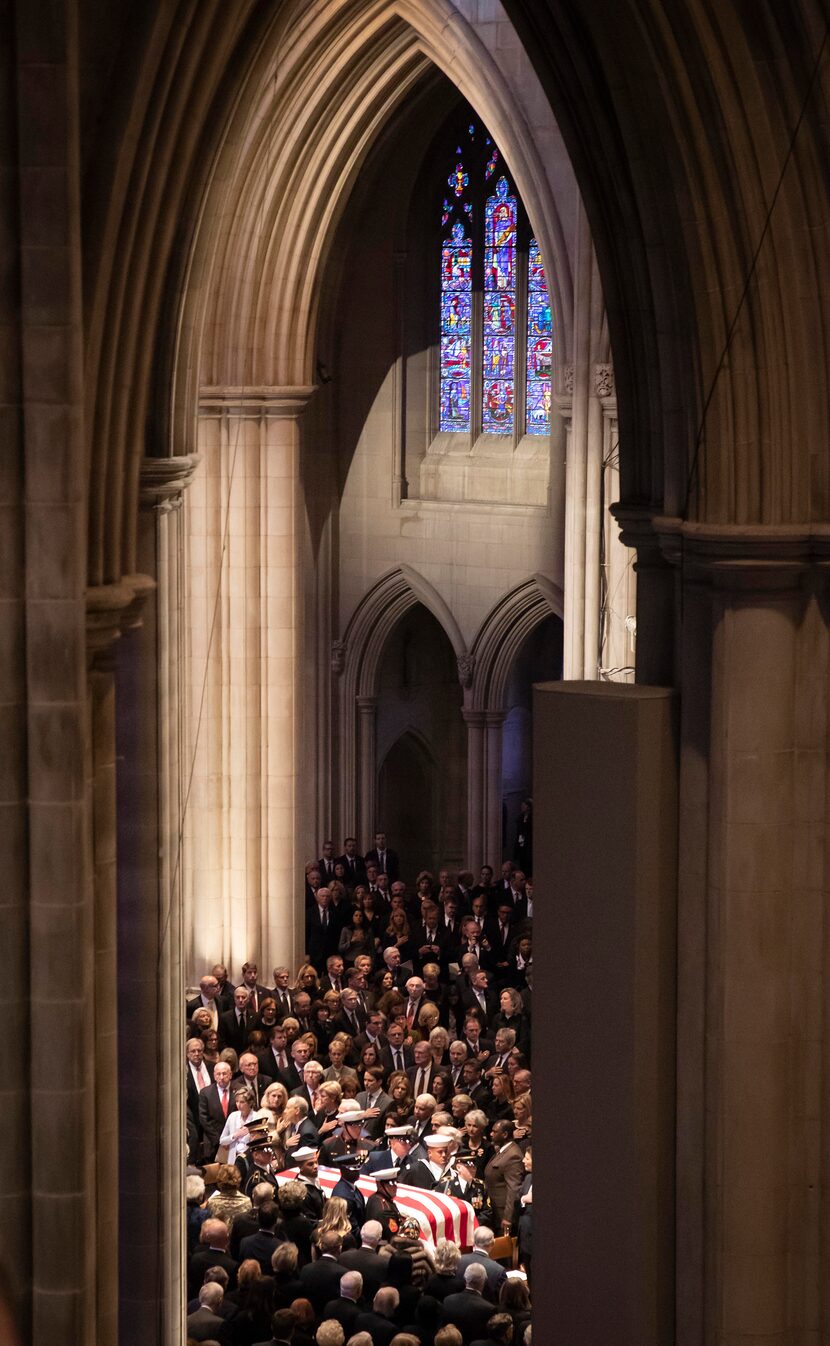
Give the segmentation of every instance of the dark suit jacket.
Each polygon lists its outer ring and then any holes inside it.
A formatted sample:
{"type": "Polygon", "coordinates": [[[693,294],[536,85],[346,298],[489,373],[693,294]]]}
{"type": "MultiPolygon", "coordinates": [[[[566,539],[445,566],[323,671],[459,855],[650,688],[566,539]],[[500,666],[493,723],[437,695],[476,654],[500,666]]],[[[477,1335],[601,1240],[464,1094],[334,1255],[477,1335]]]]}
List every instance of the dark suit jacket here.
{"type": "Polygon", "coordinates": [[[477,1263],[483,1266],[487,1273],[487,1294],[493,1304],[497,1304],[501,1286],[506,1279],[507,1273],[506,1268],[492,1258],[477,1252],[472,1252],[463,1255],[458,1262],[457,1274],[463,1278],[466,1268],[473,1263],[477,1263]]]}
{"type": "Polygon", "coordinates": [[[321,858],[317,862],[317,867],[319,871],[321,879],[321,886],[327,886],[333,881],[335,876],[334,871],[337,860],[333,857],[329,862],[321,858]],[[330,873],[327,868],[327,864],[331,866],[330,873]]]}
{"type": "Polygon", "coordinates": [[[253,1022],[253,1016],[248,1010],[244,1014],[242,1024],[238,1022],[235,1008],[221,1014],[219,1018],[219,1035],[224,1045],[233,1049],[239,1055],[247,1045],[248,1035],[253,1022]]]}
{"type": "Polygon", "coordinates": [[[343,1274],[343,1269],[338,1260],[325,1256],[303,1267],[300,1273],[300,1279],[304,1295],[308,1297],[319,1316],[325,1305],[330,1299],[339,1296],[340,1279],[343,1274]]]}
{"type": "MultiPolygon", "coordinates": [[[[258,1054],[259,1072],[271,1080],[279,1080],[283,1083],[282,1074],[270,1045],[258,1054]]],[[[293,1069],[290,1053],[286,1050],[286,1058],[289,1064],[289,1070],[293,1069]]],[[[294,1084],[292,1088],[298,1086],[294,1084]]]]}
{"type": "Polygon", "coordinates": [[[448,1296],[443,1300],[443,1321],[455,1325],[461,1331],[463,1340],[466,1346],[486,1332],[487,1324],[494,1311],[493,1305],[479,1294],[466,1290],[448,1296]]]}
{"type": "Polygon", "coordinates": [[[225,1268],[229,1275],[229,1290],[236,1287],[237,1261],[227,1253],[211,1249],[204,1245],[200,1245],[198,1250],[192,1255],[188,1262],[187,1274],[188,1294],[189,1298],[197,1297],[199,1290],[204,1282],[204,1276],[206,1271],[213,1266],[220,1266],[225,1268]]]}
{"type": "MultiPolygon", "coordinates": [[[[498,1000],[494,991],[488,987],[484,994],[485,1007],[484,1012],[485,1016],[484,1023],[488,1027],[498,1010],[498,1000]]],[[[482,1008],[473,989],[466,989],[461,991],[461,1004],[465,1013],[472,1009],[478,1011],[482,1008]]]]}
{"type": "Polygon", "coordinates": [[[355,1333],[367,1331],[371,1337],[374,1346],[387,1346],[398,1332],[398,1328],[392,1320],[371,1311],[359,1314],[355,1324],[355,1333]]]}
{"type": "Polygon", "coordinates": [[[411,932],[411,937],[415,950],[415,958],[420,971],[426,963],[437,963],[442,966],[450,960],[450,943],[439,921],[434,929],[431,943],[436,952],[429,952],[423,955],[419,951],[427,944],[427,931],[424,923],[418,923],[411,932]]]}
{"type": "Polygon", "coordinates": [[[293,993],[290,988],[283,991],[277,988],[273,988],[269,991],[269,995],[276,1001],[279,1021],[287,1015],[293,1014],[293,993]],[[283,1005],[282,1000],[283,996],[287,998],[287,1007],[283,1005]]]}
{"type": "Polygon", "coordinates": [[[358,855],[349,860],[345,853],[338,858],[338,862],[343,864],[346,871],[346,882],[352,886],[365,882],[366,876],[365,862],[363,857],[358,855]]]}
{"type": "Polygon", "coordinates": [[[390,884],[396,882],[399,877],[400,870],[399,857],[395,851],[387,848],[385,852],[385,863],[382,869],[379,860],[379,852],[374,847],[367,851],[365,858],[365,865],[375,864],[379,873],[383,871],[387,874],[390,884]]]}
{"type": "MultiPolygon", "coordinates": [[[[220,1100],[218,1086],[214,1083],[200,1091],[198,1108],[199,1112],[199,1120],[204,1136],[206,1144],[210,1146],[215,1153],[226,1119],[220,1100]]],[[[236,1111],[232,1094],[229,1089],[229,1099],[228,1116],[231,1112],[236,1111]]]]}
{"type": "Polygon", "coordinates": [[[335,1032],[342,1032],[347,1034],[354,1039],[359,1036],[364,1032],[367,1019],[365,1011],[358,1005],[354,1011],[358,1026],[357,1033],[351,1022],[343,1011],[332,1021],[333,1036],[335,1032]]]}
{"type": "MultiPolygon", "coordinates": [[[[387,1075],[395,1068],[392,1056],[392,1048],[387,1044],[381,1052],[381,1062],[387,1075]]],[[[404,1069],[406,1070],[414,1064],[414,1057],[412,1048],[402,1047],[401,1049],[404,1060],[404,1069]]]]}
{"type": "MultiPolygon", "coordinates": [[[[435,1075],[439,1072],[431,1059],[429,1064],[425,1069],[427,1073],[427,1082],[422,1091],[430,1094],[435,1075]]],[[[420,1069],[414,1064],[405,1071],[408,1077],[413,1093],[415,1092],[416,1080],[420,1069]]]]}
{"type": "MultiPolygon", "coordinates": [[[[198,1009],[202,1007],[201,995],[197,995],[196,997],[186,1002],[186,1021],[189,1022],[192,1018],[193,1013],[198,1009]]],[[[221,1005],[217,1005],[217,1009],[220,1014],[222,1009],[221,1005]]]]}
{"type": "Polygon", "coordinates": [[[344,1251],[339,1259],[345,1270],[354,1270],[361,1273],[364,1282],[363,1299],[371,1303],[376,1292],[384,1282],[388,1265],[388,1258],[380,1256],[377,1252],[365,1247],[344,1251]]]}
{"type": "Polygon", "coordinates": [[[227,1321],[206,1307],[200,1307],[193,1313],[188,1315],[186,1322],[186,1335],[188,1340],[199,1342],[214,1340],[223,1343],[228,1342],[227,1321]]]}
{"type": "Polygon", "coordinates": [[[339,1296],[331,1299],[324,1307],[323,1314],[323,1320],[334,1319],[342,1324],[347,1340],[354,1333],[356,1320],[364,1310],[363,1302],[356,1302],[346,1298],[339,1296]]]}
{"type": "MultiPolygon", "coordinates": [[[[186,1063],[185,1069],[186,1075],[186,1106],[195,1124],[200,1131],[198,1107],[200,1090],[193,1076],[189,1063],[186,1063]]],[[[210,1076],[209,1067],[205,1066],[206,1076],[210,1076]]]]}
{"type": "Polygon", "coordinates": [[[269,1076],[262,1072],[258,1073],[253,1082],[240,1072],[232,1078],[231,1085],[231,1093],[241,1085],[254,1088],[255,1097],[255,1107],[259,1108],[261,1101],[262,1095],[270,1084],[273,1082],[269,1076]]]}
{"type": "Polygon", "coordinates": [[[276,1233],[259,1230],[257,1232],[242,1239],[240,1245],[240,1262],[251,1257],[258,1262],[264,1275],[271,1275],[271,1256],[281,1241],[276,1233]]]}
{"type": "Polygon", "coordinates": [[[318,908],[316,904],[306,911],[306,924],[305,941],[307,953],[319,974],[324,970],[327,958],[338,951],[340,924],[337,914],[330,911],[328,922],[324,927],[321,921],[318,908]]]}
{"type": "Polygon", "coordinates": [[[258,1215],[254,1209],[243,1214],[234,1216],[229,1243],[229,1252],[236,1260],[241,1260],[239,1251],[242,1240],[256,1234],[259,1229],[258,1215]]]}
{"type": "Polygon", "coordinates": [[[400,1181],[408,1185],[417,1187],[424,1190],[430,1190],[434,1188],[435,1182],[432,1172],[424,1161],[410,1155],[400,1166],[400,1181]]]}

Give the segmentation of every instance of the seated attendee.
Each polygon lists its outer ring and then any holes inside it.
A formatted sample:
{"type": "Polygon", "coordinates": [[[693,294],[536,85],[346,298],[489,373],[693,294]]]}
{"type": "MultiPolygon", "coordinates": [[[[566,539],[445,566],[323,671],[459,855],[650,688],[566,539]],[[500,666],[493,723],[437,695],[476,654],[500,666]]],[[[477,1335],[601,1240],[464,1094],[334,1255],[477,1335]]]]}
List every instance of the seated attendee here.
{"type": "Polygon", "coordinates": [[[271,1316],[273,1312],[272,1283],[270,1276],[263,1276],[259,1263],[253,1257],[240,1262],[237,1289],[228,1296],[234,1303],[236,1310],[230,1324],[229,1331],[233,1343],[265,1339],[263,1334],[268,1333],[271,1316]]]}
{"type": "Polygon", "coordinates": [[[289,1307],[296,1298],[302,1294],[302,1286],[299,1278],[298,1251],[297,1244],[288,1241],[277,1243],[272,1253],[271,1258],[272,1296],[274,1308],[289,1307]]]}
{"type": "Polygon", "coordinates": [[[363,1278],[359,1271],[347,1270],[341,1275],[339,1296],[330,1300],[324,1307],[323,1314],[324,1318],[339,1321],[348,1335],[354,1330],[357,1319],[362,1310],[363,1278]]]}
{"type": "Polygon", "coordinates": [[[397,1333],[396,1318],[399,1309],[400,1297],[397,1289],[391,1286],[383,1286],[375,1295],[371,1310],[363,1312],[359,1315],[356,1324],[357,1332],[367,1332],[374,1346],[389,1346],[397,1333]]]}
{"type": "Polygon", "coordinates": [[[229,1288],[233,1289],[236,1285],[237,1261],[228,1254],[229,1228],[223,1219],[209,1218],[203,1223],[198,1248],[189,1258],[187,1272],[188,1294],[191,1299],[196,1297],[203,1283],[206,1271],[215,1266],[224,1267],[229,1276],[229,1288]]]}
{"type": "Polygon", "coordinates": [[[442,1302],[450,1294],[461,1292],[464,1288],[463,1276],[458,1269],[460,1252],[457,1244],[443,1237],[437,1240],[434,1257],[435,1270],[428,1278],[424,1287],[424,1293],[442,1302]]]}
{"type": "Polygon", "coordinates": [[[487,1275],[484,1267],[476,1263],[467,1267],[464,1276],[465,1287],[463,1291],[448,1295],[443,1302],[444,1322],[453,1324],[460,1329],[465,1346],[485,1336],[488,1322],[493,1314],[493,1305],[483,1296],[487,1283],[487,1275]]]}
{"type": "Polygon", "coordinates": [[[474,1231],[472,1251],[463,1255],[459,1260],[458,1271],[463,1276],[468,1266],[475,1264],[483,1266],[487,1275],[487,1297],[495,1304],[498,1300],[499,1292],[507,1277],[506,1269],[491,1256],[495,1236],[490,1228],[480,1227],[474,1231]]]}
{"type": "Polygon", "coordinates": [[[194,1250],[198,1242],[202,1225],[209,1215],[205,1203],[205,1186],[203,1178],[197,1174],[188,1174],[185,1185],[187,1208],[186,1222],[187,1240],[187,1251],[189,1256],[194,1250]]]}
{"type": "Polygon", "coordinates": [[[228,1341],[226,1330],[227,1320],[219,1315],[217,1311],[224,1297],[222,1287],[215,1283],[207,1283],[202,1286],[198,1293],[199,1308],[194,1312],[188,1314],[186,1322],[187,1339],[197,1342],[216,1341],[222,1343],[228,1341]]]}
{"type": "Polygon", "coordinates": [[[240,1258],[245,1259],[254,1259],[259,1265],[264,1275],[269,1275],[272,1267],[272,1256],[278,1244],[276,1228],[279,1216],[279,1209],[275,1201],[266,1201],[260,1205],[258,1213],[259,1228],[256,1233],[247,1236],[240,1242],[240,1258]]]}

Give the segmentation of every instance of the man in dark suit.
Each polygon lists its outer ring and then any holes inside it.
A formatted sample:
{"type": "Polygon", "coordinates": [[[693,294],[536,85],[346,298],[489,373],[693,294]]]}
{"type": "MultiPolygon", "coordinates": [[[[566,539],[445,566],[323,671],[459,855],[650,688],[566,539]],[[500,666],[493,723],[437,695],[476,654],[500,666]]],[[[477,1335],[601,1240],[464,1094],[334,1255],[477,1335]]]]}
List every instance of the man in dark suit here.
{"type": "Polygon", "coordinates": [[[415,1063],[411,1047],[404,1047],[405,1032],[403,1026],[398,1023],[391,1023],[387,1031],[387,1042],[381,1053],[381,1062],[387,1074],[392,1071],[405,1071],[415,1063]]]}
{"type": "Polygon", "coordinates": [[[299,1278],[305,1294],[312,1304],[316,1313],[320,1315],[326,1303],[339,1294],[340,1279],[344,1271],[338,1260],[342,1252],[342,1238],[329,1229],[320,1237],[318,1258],[301,1269],[299,1278]]]}
{"type": "Polygon", "coordinates": [[[242,1240],[257,1233],[259,1229],[259,1207],[266,1202],[275,1202],[275,1188],[273,1183],[266,1181],[260,1181],[247,1193],[250,1197],[252,1204],[251,1210],[243,1214],[234,1215],[231,1231],[229,1246],[230,1255],[239,1261],[242,1240]]]}
{"type": "Polygon", "coordinates": [[[233,1008],[221,1014],[219,1020],[219,1033],[223,1046],[232,1048],[238,1055],[242,1053],[247,1045],[248,1035],[253,1022],[253,1017],[249,1009],[250,993],[247,987],[241,985],[235,989],[233,1008]]]}
{"type": "Polygon", "coordinates": [[[231,1088],[233,1092],[238,1085],[242,1085],[250,1089],[254,1097],[254,1105],[256,1109],[260,1108],[262,1096],[270,1083],[272,1082],[271,1078],[259,1070],[259,1060],[255,1052],[243,1052],[239,1059],[240,1071],[233,1077],[231,1088]]]}
{"type": "Polygon", "coordinates": [[[229,980],[227,966],[218,963],[211,970],[211,975],[216,978],[219,988],[218,1003],[221,1012],[233,1007],[234,984],[229,980]]]}
{"type": "Polygon", "coordinates": [[[423,1039],[415,1044],[414,1051],[414,1064],[406,1071],[413,1093],[415,1097],[432,1092],[432,1085],[437,1072],[428,1041],[423,1039]]]}
{"type": "Polygon", "coordinates": [[[221,1344],[230,1340],[227,1334],[227,1319],[218,1314],[224,1295],[222,1286],[214,1282],[202,1286],[198,1292],[199,1308],[187,1314],[186,1325],[187,1341],[200,1342],[216,1341],[221,1344]]]}
{"type": "Polygon", "coordinates": [[[323,1312],[324,1320],[332,1319],[340,1323],[347,1337],[352,1337],[356,1320],[364,1308],[362,1300],[363,1288],[363,1278],[358,1270],[346,1270],[341,1277],[339,1296],[332,1299],[325,1305],[323,1312]]]}
{"type": "Polygon", "coordinates": [[[329,956],[326,961],[326,975],[321,979],[320,992],[321,996],[331,989],[337,993],[341,994],[346,985],[345,971],[343,958],[338,952],[329,956]]]}
{"type": "MultiPolygon", "coordinates": [[[[291,1065],[291,1060],[287,1045],[287,1035],[285,1030],[281,1025],[277,1025],[271,1030],[269,1047],[258,1054],[259,1072],[270,1079],[282,1081],[283,1072],[288,1071],[291,1065]]],[[[297,1087],[298,1081],[292,1087],[297,1087]]]]}
{"type": "Polygon", "coordinates": [[[214,1027],[218,1029],[219,1016],[220,1012],[219,999],[220,990],[217,978],[209,974],[200,979],[200,994],[186,1003],[186,1020],[190,1020],[197,1009],[206,1008],[211,1015],[214,1027]]]}
{"type": "Polygon", "coordinates": [[[375,833],[374,846],[366,853],[365,862],[367,866],[371,863],[376,865],[378,874],[383,873],[387,874],[390,884],[396,882],[399,877],[399,859],[396,852],[387,848],[387,841],[385,832],[380,831],[375,833]]]}
{"type": "Polygon", "coordinates": [[[473,974],[471,988],[461,992],[461,1004],[465,1014],[472,1010],[477,1012],[480,1016],[484,1027],[488,1026],[492,1019],[498,1011],[498,1002],[496,994],[490,985],[488,973],[484,969],[480,968],[473,974]]]}
{"type": "Polygon", "coordinates": [[[463,1092],[472,1098],[476,1108],[486,1111],[488,1106],[492,1101],[492,1096],[488,1088],[482,1081],[482,1063],[473,1057],[464,1062],[463,1071],[463,1092]]]}
{"type": "Polygon", "coordinates": [[[392,985],[394,989],[404,992],[406,983],[411,973],[401,966],[401,957],[399,949],[393,945],[383,950],[383,963],[392,975],[393,981],[392,985]]]}
{"type": "Polygon", "coordinates": [[[354,1039],[361,1035],[365,1030],[367,1018],[361,1006],[357,992],[347,987],[341,994],[341,1012],[334,1020],[332,1026],[339,1032],[344,1032],[354,1039]]]}
{"type": "Polygon", "coordinates": [[[492,1304],[483,1297],[487,1281],[486,1269],[476,1262],[467,1267],[464,1274],[465,1290],[447,1296],[443,1303],[443,1317],[445,1323],[452,1323],[461,1331],[463,1342],[467,1346],[486,1332],[487,1324],[494,1311],[492,1304]]]}
{"type": "Polygon", "coordinates": [[[318,974],[322,974],[327,958],[337,951],[340,930],[336,915],[331,910],[329,889],[321,887],[315,895],[314,906],[306,910],[306,951],[318,974]]]}
{"type": "Polygon", "coordinates": [[[258,1231],[242,1239],[240,1245],[240,1260],[251,1258],[258,1262],[264,1275],[271,1276],[271,1257],[277,1246],[279,1241],[276,1231],[276,1227],[279,1216],[279,1206],[272,1200],[263,1202],[258,1209],[258,1231]]]}
{"type": "Polygon", "coordinates": [[[394,1319],[400,1303],[399,1291],[393,1286],[384,1286],[376,1292],[371,1311],[362,1312],[356,1320],[355,1327],[356,1333],[368,1332],[374,1346],[388,1346],[399,1331],[394,1319]]]}
{"type": "Polygon", "coordinates": [[[285,1017],[291,1015],[293,1011],[293,993],[289,986],[290,974],[289,967],[279,966],[273,970],[274,986],[270,992],[271,997],[276,1001],[278,1016],[280,1020],[285,1017]]]}
{"type": "Polygon", "coordinates": [[[325,840],[322,846],[322,855],[317,864],[321,879],[322,884],[326,886],[334,880],[335,876],[335,868],[336,860],[334,854],[334,845],[332,840],[325,840]]]}
{"type": "Polygon", "coordinates": [[[322,1083],[324,1072],[320,1063],[314,1060],[310,1060],[304,1063],[301,1084],[291,1091],[291,1097],[300,1097],[307,1103],[309,1110],[309,1115],[312,1119],[318,1109],[315,1105],[315,1097],[320,1084],[322,1083]]]}
{"type": "Polygon", "coordinates": [[[487,917],[484,927],[484,937],[490,946],[492,961],[492,968],[496,983],[500,987],[508,983],[511,971],[511,947],[515,936],[514,909],[505,899],[500,899],[496,914],[487,917]]]}
{"type": "Polygon", "coordinates": [[[357,851],[357,843],[355,837],[346,837],[344,843],[344,853],[338,857],[338,862],[343,864],[346,874],[346,884],[352,887],[365,881],[366,875],[364,858],[357,851]]]}
{"type": "Polygon", "coordinates": [[[248,989],[249,995],[248,1009],[254,1017],[259,1013],[263,1000],[270,997],[270,989],[258,982],[258,967],[256,963],[248,961],[242,965],[242,984],[248,989]]]}
{"type": "Polygon", "coordinates": [[[189,1260],[187,1271],[188,1298],[196,1298],[203,1283],[205,1272],[212,1266],[223,1266],[229,1275],[229,1290],[236,1286],[237,1261],[228,1254],[229,1229],[224,1220],[209,1218],[202,1225],[199,1247],[189,1260]]]}
{"type": "Polygon", "coordinates": [[[199,1128],[198,1115],[199,1092],[210,1085],[211,1081],[208,1068],[204,1062],[204,1044],[200,1038],[192,1038],[187,1041],[186,1048],[186,1103],[187,1109],[195,1124],[199,1128]]]}
{"type": "Polygon", "coordinates": [[[476,1263],[484,1267],[487,1277],[487,1296],[494,1304],[498,1303],[500,1290],[507,1277],[506,1269],[491,1256],[495,1236],[492,1230],[482,1225],[473,1232],[473,1250],[460,1258],[458,1265],[458,1273],[463,1276],[467,1266],[476,1263]]]}
{"type": "Polygon", "coordinates": [[[200,1092],[198,1105],[199,1121],[202,1130],[205,1156],[208,1161],[214,1160],[221,1135],[229,1113],[237,1109],[230,1090],[231,1078],[231,1068],[226,1062],[218,1061],[213,1068],[214,1082],[200,1092]]]}
{"type": "MultiPolygon", "coordinates": [[[[381,1224],[374,1220],[367,1220],[360,1230],[361,1244],[359,1248],[344,1251],[339,1259],[343,1268],[360,1272],[363,1278],[363,1296],[367,1301],[371,1302],[384,1280],[388,1266],[388,1259],[381,1256],[376,1250],[384,1233],[381,1224]]],[[[388,1153],[385,1159],[388,1165],[388,1153]]]]}
{"type": "Polygon", "coordinates": [[[447,940],[441,924],[439,906],[430,900],[422,903],[421,914],[422,920],[412,929],[412,939],[415,946],[418,970],[423,972],[423,966],[430,964],[437,964],[442,967],[449,961],[447,940]]]}

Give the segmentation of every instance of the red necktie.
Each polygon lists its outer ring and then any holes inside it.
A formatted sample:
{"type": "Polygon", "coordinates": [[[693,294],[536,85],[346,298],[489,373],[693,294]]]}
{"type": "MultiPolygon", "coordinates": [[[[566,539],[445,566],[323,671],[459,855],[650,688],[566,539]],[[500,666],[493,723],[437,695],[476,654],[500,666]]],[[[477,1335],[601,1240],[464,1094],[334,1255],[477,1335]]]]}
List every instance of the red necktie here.
{"type": "Polygon", "coordinates": [[[197,1075],[197,1081],[200,1089],[208,1086],[208,1083],[206,1073],[203,1065],[200,1065],[197,1075]]]}
{"type": "Polygon", "coordinates": [[[221,1104],[224,1115],[226,1119],[228,1115],[228,1099],[226,1091],[220,1091],[221,1104]]]}

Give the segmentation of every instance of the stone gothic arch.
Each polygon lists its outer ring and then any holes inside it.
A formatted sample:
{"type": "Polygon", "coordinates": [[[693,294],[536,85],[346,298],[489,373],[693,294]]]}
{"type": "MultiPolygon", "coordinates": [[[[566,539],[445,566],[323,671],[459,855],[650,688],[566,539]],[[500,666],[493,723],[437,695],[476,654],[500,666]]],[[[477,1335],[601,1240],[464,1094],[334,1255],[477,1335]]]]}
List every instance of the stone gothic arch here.
{"type": "Polygon", "coordinates": [[[339,679],[340,759],[339,763],[341,832],[352,832],[364,841],[375,824],[377,679],[383,653],[392,631],[411,608],[420,602],[433,615],[447,637],[459,661],[465,658],[464,642],[458,625],[443,598],[431,584],[410,565],[395,568],[379,579],[360,602],[349,620],[342,639],[334,643],[333,668],[339,679]]]}
{"type": "Polygon", "coordinates": [[[464,714],[468,730],[468,819],[467,828],[468,858],[472,861],[479,857],[497,865],[501,858],[501,790],[502,734],[506,711],[504,698],[510,670],[518,652],[532,630],[552,612],[561,619],[564,612],[564,597],[560,588],[545,575],[536,574],[507,594],[496,604],[482,624],[472,644],[467,667],[469,685],[465,691],[464,714]]]}

